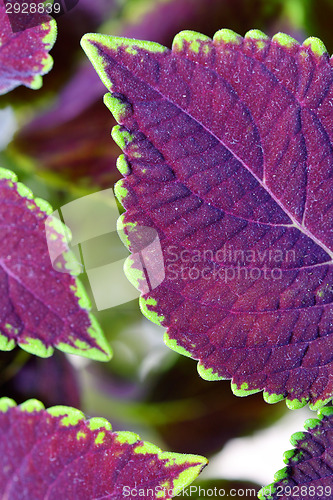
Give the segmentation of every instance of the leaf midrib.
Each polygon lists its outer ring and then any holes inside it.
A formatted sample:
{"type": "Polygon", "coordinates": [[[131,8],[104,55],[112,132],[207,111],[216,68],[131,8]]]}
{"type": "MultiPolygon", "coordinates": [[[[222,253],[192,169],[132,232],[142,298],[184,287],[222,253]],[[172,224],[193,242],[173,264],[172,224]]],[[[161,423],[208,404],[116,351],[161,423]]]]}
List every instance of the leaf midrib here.
{"type": "MultiPolygon", "coordinates": [[[[333,250],[331,250],[310,231],[304,226],[298,222],[295,218],[275,195],[263,180],[261,180],[229,146],[225,144],[223,140],[217,136],[202,123],[202,121],[196,118],[177,104],[170,98],[164,94],[157,88],[132,72],[128,67],[123,64],[118,62],[116,58],[114,57],[115,64],[120,66],[136,76],[139,80],[153,89],[164,99],[174,106],[200,126],[210,135],[216,139],[222,146],[226,148],[235,159],[253,176],[259,184],[277,204],[290,219],[293,223],[288,227],[294,227],[311,239],[315,244],[327,253],[330,258],[330,263],[333,263],[333,250]]],[[[168,57],[174,56],[182,58],[181,56],[170,50],[166,53],[168,57]]],[[[245,103],[240,98],[236,90],[234,90],[240,102],[248,109],[245,103]]],[[[186,61],[193,63],[190,59],[185,58],[186,61]]],[[[223,79],[220,75],[215,72],[219,78],[223,79]]]]}

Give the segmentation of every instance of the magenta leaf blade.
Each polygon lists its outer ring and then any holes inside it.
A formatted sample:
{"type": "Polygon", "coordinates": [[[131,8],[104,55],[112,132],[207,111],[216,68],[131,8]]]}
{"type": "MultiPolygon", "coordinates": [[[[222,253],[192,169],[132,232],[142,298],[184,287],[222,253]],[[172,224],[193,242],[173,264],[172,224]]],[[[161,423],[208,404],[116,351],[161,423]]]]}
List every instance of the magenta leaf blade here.
{"type": "MultiPolygon", "coordinates": [[[[0,94],[3,94],[22,84],[33,89],[39,89],[42,85],[42,76],[52,69],[53,61],[51,57],[48,53],[53,46],[55,42],[57,31],[56,21],[46,14],[12,14],[13,23],[20,21],[21,31],[13,32],[9,16],[6,12],[9,2],[0,1],[0,23],[1,27],[0,40],[0,94]],[[29,27],[24,29],[25,25],[29,27]]],[[[23,4],[16,2],[15,7],[19,6],[23,9],[24,5],[28,8],[31,2],[23,4]]],[[[32,2],[35,7],[42,3],[40,0],[32,2]]]]}
{"type": "Polygon", "coordinates": [[[332,498],[333,494],[333,479],[332,466],[333,444],[333,407],[326,407],[318,411],[318,419],[308,419],[305,423],[305,428],[306,432],[298,432],[292,435],[290,442],[295,448],[284,453],[284,460],[286,467],[275,474],[274,483],[262,488],[258,494],[259,500],[274,500],[279,498],[283,499],[300,497],[304,500],[316,498],[332,498]]]}
{"type": "MultiPolygon", "coordinates": [[[[12,350],[17,345],[29,352],[42,357],[48,357],[52,355],[54,348],[64,351],[103,361],[110,359],[111,353],[110,348],[95,318],[90,312],[90,302],[80,282],[70,274],[69,262],[60,260],[59,264],[65,266],[67,272],[58,272],[52,267],[46,239],[45,222],[52,210],[49,204],[43,200],[33,198],[31,191],[17,180],[16,175],[5,169],[0,169],[0,343],[0,349],[6,351],[12,350]]],[[[50,225],[48,229],[57,248],[66,251],[62,228],[50,225]]]]}
{"type": "MultiPolygon", "coordinates": [[[[167,328],[166,343],[174,350],[198,360],[199,373],[207,380],[232,379],[233,393],[242,396],[263,390],[265,401],[272,403],[287,397],[287,405],[295,409],[308,403],[315,410],[332,398],[332,328],[333,186],[332,120],[333,78],[332,63],[321,41],[311,37],[301,45],[287,35],[279,34],[271,39],[257,30],[250,31],[244,38],[229,30],[220,30],[212,39],[194,32],[182,32],[176,36],[171,50],[154,43],[90,34],[84,36],[82,45],[104,83],[111,91],[104,100],[121,126],[114,128],[113,137],[125,153],[118,163],[125,178],[116,185],[116,192],[126,211],[123,221],[125,228],[137,224],[155,228],[160,237],[167,276],[162,284],[141,298],[141,308],[149,318],[167,328]]],[[[134,265],[129,270],[140,288],[143,282],[134,265]]]]}
{"type": "Polygon", "coordinates": [[[112,432],[111,424],[103,418],[93,418],[88,421],[78,409],[62,406],[56,406],[46,410],[38,400],[29,400],[18,407],[12,399],[2,398],[0,402],[0,475],[0,497],[15,500],[77,498],[84,500],[97,499],[121,499],[130,496],[133,489],[133,495],[151,499],[160,498],[171,498],[195,479],[208,462],[204,457],[163,452],[153,444],[141,441],[138,435],[131,432],[112,432]]]}

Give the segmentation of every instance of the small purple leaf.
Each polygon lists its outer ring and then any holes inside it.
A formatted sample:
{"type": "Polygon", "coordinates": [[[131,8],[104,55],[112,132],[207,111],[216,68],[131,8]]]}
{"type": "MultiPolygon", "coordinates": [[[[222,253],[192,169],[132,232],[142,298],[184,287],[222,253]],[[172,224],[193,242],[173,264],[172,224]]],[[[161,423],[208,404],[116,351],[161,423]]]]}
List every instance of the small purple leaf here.
{"type": "MultiPolygon", "coordinates": [[[[94,316],[89,312],[90,306],[89,300],[80,282],[68,273],[59,273],[52,267],[45,234],[45,221],[52,212],[50,205],[42,199],[34,199],[30,190],[22,184],[17,182],[17,177],[11,172],[0,167],[0,349],[6,351],[12,350],[17,345],[27,351],[42,357],[50,357],[55,347],[62,351],[76,354],[103,361],[110,359],[110,349],[94,316]]],[[[65,250],[64,235],[54,219],[54,226],[49,226],[50,236],[57,247],[65,250]]],[[[60,260],[58,264],[67,268],[71,263],[60,260]]]]}
{"type": "Polygon", "coordinates": [[[46,410],[38,400],[29,400],[19,406],[11,399],[1,398],[0,406],[0,497],[15,500],[70,499],[79,498],[83,500],[100,499],[110,499],[119,500],[127,497],[132,498],[131,492],[133,488],[133,495],[153,499],[162,498],[167,499],[175,495],[195,479],[208,462],[201,456],[163,452],[151,443],[142,442],[138,436],[131,432],[112,432],[111,424],[103,418],[93,418],[88,421],[78,409],[62,406],[56,406],[46,410]]]}
{"type": "MultiPolygon", "coordinates": [[[[53,46],[56,38],[57,30],[56,22],[46,14],[37,14],[31,15],[22,13],[17,14],[13,13],[12,16],[15,22],[20,21],[22,30],[14,33],[11,24],[9,16],[6,11],[10,2],[6,2],[3,0],[0,3],[0,24],[1,28],[0,39],[0,94],[3,94],[22,84],[33,89],[39,89],[42,85],[42,76],[52,69],[53,61],[51,57],[48,53],[53,46]]],[[[24,4],[20,4],[16,2],[15,9],[18,4],[22,10],[25,4],[29,8],[28,3],[24,4]]],[[[33,2],[35,4],[42,3],[38,0],[33,2]]],[[[12,2],[11,9],[13,11],[14,5],[12,2]]]]}
{"type": "Polygon", "coordinates": [[[305,500],[325,498],[328,499],[333,497],[333,476],[332,467],[333,445],[333,407],[327,407],[319,410],[318,415],[319,419],[308,419],[305,423],[306,432],[298,432],[292,435],[290,441],[295,448],[284,453],[284,460],[286,467],[275,474],[274,483],[262,488],[258,494],[259,500],[268,500],[298,498],[305,500]]]}
{"type": "MultiPolygon", "coordinates": [[[[125,177],[116,186],[117,195],[127,211],[123,219],[125,227],[137,224],[156,229],[159,235],[165,260],[166,278],[161,285],[141,298],[141,308],[148,318],[168,328],[165,338],[166,344],[178,352],[199,360],[198,371],[207,380],[232,379],[233,393],[242,396],[263,390],[265,401],[272,403],[287,397],[288,407],[297,408],[310,402],[312,408],[318,408],[332,398],[333,242],[333,155],[331,144],[333,137],[333,64],[320,40],[310,37],[302,45],[281,32],[270,39],[258,30],[251,30],[244,38],[229,30],[221,30],[211,39],[198,33],[185,31],[175,37],[172,51],[155,43],[93,34],[86,34],[81,43],[104,83],[113,92],[105,96],[105,102],[119,123],[113,130],[113,138],[124,151],[117,164],[125,177]]],[[[144,277],[133,266],[129,270],[140,287],[144,277]]]]}

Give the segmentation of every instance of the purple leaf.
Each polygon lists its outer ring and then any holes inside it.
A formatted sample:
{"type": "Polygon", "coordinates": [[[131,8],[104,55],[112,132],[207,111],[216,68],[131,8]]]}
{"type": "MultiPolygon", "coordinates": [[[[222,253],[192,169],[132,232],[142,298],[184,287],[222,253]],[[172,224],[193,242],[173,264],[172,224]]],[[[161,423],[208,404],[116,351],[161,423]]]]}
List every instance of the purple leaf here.
{"type": "Polygon", "coordinates": [[[305,423],[306,432],[298,432],[292,435],[290,442],[295,448],[284,453],[285,468],[278,471],[275,475],[273,483],[261,489],[258,495],[260,500],[300,498],[304,500],[327,498],[333,498],[333,479],[332,466],[333,444],[333,407],[328,407],[321,409],[318,413],[318,419],[308,419],[305,423]]]}
{"type": "Polygon", "coordinates": [[[169,498],[193,481],[208,462],[204,457],[192,455],[182,455],[164,452],[152,444],[140,440],[139,436],[131,432],[112,432],[111,424],[103,418],[86,419],[80,411],[70,407],[58,406],[46,410],[38,400],[29,400],[18,407],[12,399],[2,398],[0,402],[0,497],[13,500],[65,499],[78,498],[85,500],[107,498],[117,500],[131,495],[126,493],[133,489],[144,492],[144,498],[169,498]]]}
{"type": "Polygon", "coordinates": [[[42,75],[46,74],[52,68],[53,62],[52,57],[48,55],[48,51],[53,47],[56,37],[57,29],[55,20],[51,19],[47,14],[36,15],[32,16],[27,14],[12,14],[12,22],[20,22],[22,30],[14,33],[6,10],[6,6],[9,2],[0,1],[0,23],[1,27],[0,42],[0,94],[3,94],[22,84],[33,89],[39,89],[42,85],[42,75]]]}
{"type": "MultiPolygon", "coordinates": [[[[65,352],[73,353],[104,361],[110,359],[110,349],[96,320],[89,311],[89,300],[80,282],[68,273],[61,273],[53,269],[48,251],[45,230],[45,221],[53,210],[48,203],[40,199],[34,199],[30,190],[22,184],[17,182],[16,174],[4,169],[0,169],[0,342],[0,349],[6,351],[11,350],[17,345],[27,351],[42,357],[50,357],[55,347],[65,352]]],[[[48,228],[56,246],[65,251],[64,235],[55,224],[48,228]]],[[[60,260],[58,264],[68,267],[70,262],[60,260]]]]}
{"type": "MultiPolygon", "coordinates": [[[[126,154],[117,162],[125,178],[116,185],[116,192],[127,211],[123,221],[125,228],[138,224],[156,229],[160,237],[165,262],[166,278],[161,285],[141,298],[141,308],[148,318],[168,328],[165,338],[166,344],[178,352],[199,360],[198,371],[207,380],[231,379],[234,393],[241,396],[264,390],[264,399],[271,403],[287,398],[288,407],[297,408],[310,402],[312,408],[320,407],[332,398],[332,335],[333,177],[332,126],[333,72],[330,59],[321,41],[311,37],[301,45],[287,35],[281,33],[270,39],[258,30],[251,31],[243,38],[229,30],[220,30],[212,39],[194,32],[182,32],[175,37],[172,51],[155,43],[90,34],[83,38],[82,44],[104,83],[114,93],[106,95],[105,102],[121,125],[113,128],[113,137],[126,154]]],[[[133,262],[129,278],[140,287],[145,281],[133,262]]]]}

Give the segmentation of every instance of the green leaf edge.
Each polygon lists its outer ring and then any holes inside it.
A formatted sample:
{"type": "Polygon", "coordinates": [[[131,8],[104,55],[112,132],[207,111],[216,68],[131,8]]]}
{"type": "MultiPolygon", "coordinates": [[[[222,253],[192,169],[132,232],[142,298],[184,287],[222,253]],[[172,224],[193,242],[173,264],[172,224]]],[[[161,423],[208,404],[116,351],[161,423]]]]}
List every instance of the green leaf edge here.
{"type": "MultiPolygon", "coordinates": [[[[53,47],[56,41],[57,37],[57,23],[52,17],[49,21],[41,25],[41,28],[47,32],[42,41],[43,42],[45,51],[50,51],[53,47]]],[[[39,75],[36,75],[37,79],[37,87],[33,86],[30,88],[37,89],[42,86],[42,80],[41,76],[46,74],[52,69],[54,62],[52,57],[49,53],[44,59],[42,63],[43,65],[42,69],[39,75]]]]}
{"type": "MultiPolygon", "coordinates": [[[[124,177],[130,173],[130,163],[126,156],[126,149],[133,139],[131,133],[121,126],[124,117],[130,110],[130,106],[112,94],[112,82],[108,77],[106,69],[108,64],[99,53],[94,43],[104,45],[107,49],[116,50],[121,46],[130,54],[137,55],[137,49],[142,49],[152,53],[169,53],[170,49],[154,42],[145,41],[101,34],[87,33],[81,38],[81,46],[106,87],[111,91],[105,94],[104,102],[119,124],[112,128],[111,136],[125,154],[119,156],[117,164],[120,172],[124,177]]],[[[207,53],[208,42],[213,41],[216,46],[223,45],[240,45],[244,43],[256,44],[258,49],[264,49],[268,43],[273,42],[286,50],[292,50],[301,47],[305,50],[302,54],[311,51],[314,56],[319,57],[328,56],[327,50],[321,39],[314,37],[310,37],[305,40],[302,45],[292,37],[284,33],[278,33],[270,39],[266,34],[259,30],[253,29],[247,32],[244,37],[229,29],[223,29],[216,32],[212,39],[198,32],[187,30],[182,31],[175,36],[172,45],[172,51],[181,50],[186,43],[187,49],[197,54],[200,52],[200,43],[203,48],[202,53],[207,53]]],[[[287,407],[292,410],[302,408],[310,401],[310,397],[301,399],[287,397],[283,394],[270,393],[260,389],[248,389],[248,384],[245,382],[238,386],[231,380],[231,389],[236,396],[243,397],[262,391],[265,403],[274,404],[285,399],[287,407]]],[[[164,317],[149,308],[151,298],[141,296],[139,302],[142,313],[151,321],[159,326],[163,326],[164,317]]],[[[210,381],[225,380],[225,377],[219,376],[212,368],[206,369],[203,361],[199,361],[197,365],[198,374],[205,380],[210,381]]],[[[178,353],[194,359],[192,355],[165,332],[164,341],[167,346],[178,353]]],[[[123,186],[124,178],[115,183],[115,194],[120,203],[124,206],[124,201],[128,193],[127,189],[123,186]]],[[[129,263],[125,269],[125,274],[131,283],[138,289],[139,278],[129,263]]],[[[316,411],[324,406],[333,399],[333,396],[324,400],[319,400],[308,405],[311,410],[316,411]]],[[[121,229],[125,228],[124,213],[121,217],[121,229]]],[[[123,243],[129,248],[129,241],[122,238],[123,243]]]]}
{"type": "MultiPolygon", "coordinates": [[[[290,442],[294,448],[283,453],[283,462],[288,465],[292,462],[295,464],[302,460],[302,450],[297,449],[296,447],[298,443],[306,438],[306,432],[299,431],[291,435],[290,442]]],[[[274,474],[274,482],[262,488],[258,493],[259,500],[269,500],[273,498],[273,495],[276,490],[275,483],[288,477],[288,467],[284,467],[274,474]]],[[[333,407],[325,407],[317,411],[317,418],[307,419],[304,424],[305,431],[312,431],[321,424],[324,418],[333,415],[333,407]]]]}
{"type": "MultiPolygon", "coordinates": [[[[81,45],[84,51],[96,70],[105,86],[112,91],[112,83],[106,74],[105,69],[107,65],[107,61],[99,54],[94,42],[103,45],[109,49],[116,50],[120,47],[124,48],[128,53],[135,56],[139,48],[151,53],[167,53],[171,50],[155,42],[146,41],[115,36],[93,33],[86,33],[81,40],[81,45]]],[[[174,38],[172,46],[173,51],[183,49],[185,42],[192,52],[199,53],[200,49],[200,44],[204,46],[209,42],[214,41],[216,46],[224,44],[240,45],[245,42],[257,43],[259,48],[263,48],[265,43],[269,43],[270,39],[266,34],[259,30],[255,29],[249,30],[244,37],[229,29],[221,29],[215,33],[213,39],[199,32],[188,30],[181,31],[174,38]]],[[[287,49],[298,47],[311,50],[314,55],[321,57],[328,52],[323,42],[318,37],[309,37],[301,44],[296,40],[287,34],[280,32],[270,38],[273,42],[287,49]]],[[[105,97],[107,106],[112,105],[111,101],[116,98],[109,93],[105,97]]],[[[116,120],[121,123],[115,115],[116,120]]],[[[202,52],[209,52],[207,49],[202,52]]]]}
{"type": "MultiPolygon", "coordinates": [[[[52,69],[54,62],[52,56],[48,53],[41,62],[42,67],[38,74],[32,75],[32,80],[28,83],[17,80],[17,84],[9,89],[2,92],[0,92],[3,95],[17,87],[23,85],[34,90],[38,90],[42,87],[43,83],[42,76],[48,73],[52,69]]],[[[55,43],[57,38],[57,24],[54,18],[50,18],[50,20],[40,25],[40,29],[47,32],[41,41],[44,46],[45,53],[51,50],[55,43]]]]}
{"type": "MultiPolygon", "coordinates": [[[[174,465],[188,463],[189,465],[188,469],[184,471],[174,480],[173,487],[173,496],[175,496],[186,487],[193,482],[207,464],[208,460],[204,457],[199,455],[165,452],[155,445],[146,441],[142,441],[138,434],[128,431],[118,431],[113,433],[120,444],[126,443],[130,445],[138,443],[138,446],[133,449],[133,452],[139,454],[156,454],[159,460],[164,461],[166,467],[174,465]]],[[[51,407],[45,410],[45,406],[38,399],[30,399],[19,405],[12,399],[5,397],[0,398],[0,413],[7,413],[10,409],[17,408],[22,412],[31,413],[45,411],[52,417],[61,417],[59,424],[66,427],[75,426],[80,422],[85,421],[87,428],[91,431],[100,430],[95,439],[95,445],[102,444],[105,432],[112,432],[112,425],[107,419],[100,417],[96,417],[86,420],[85,415],[79,410],[75,408],[61,405],[51,407]]],[[[77,440],[84,436],[78,432],[77,440]]]]}
{"type": "MultiPolygon", "coordinates": [[[[0,334],[0,351],[12,351],[17,344],[25,351],[40,357],[45,358],[52,356],[55,347],[63,352],[82,356],[98,361],[109,361],[112,356],[112,351],[108,343],[105,338],[101,328],[95,317],[90,311],[90,302],[87,294],[80,280],[76,277],[72,275],[75,283],[72,291],[78,299],[78,304],[82,309],[88,313],[91,325],[87,330],[91,338],[95,340],[101,350],[94,347],[88,349],[82,344],[80,347],[80,339],[74,339],[74,343],[77,342],[77,348],[65,343],[54,344],[54,346],[47,346],[39,339],[32,338],[25,342],[16,342],[15,339],[8,339],[5,334],[0,334]]],[[[53,214],[53,210],[50,204],[45,200],[38,198],[34,198],[32,191],[25,185],[17,181],[17,177],[15,173],[7,169],[0,167],[0,180],[7,180],[9,187],[15,188],[18,194],[29,201],[26,206],[28,210],[33,210],[37,207],[40,213],[47,215],[53,214]]]]}

